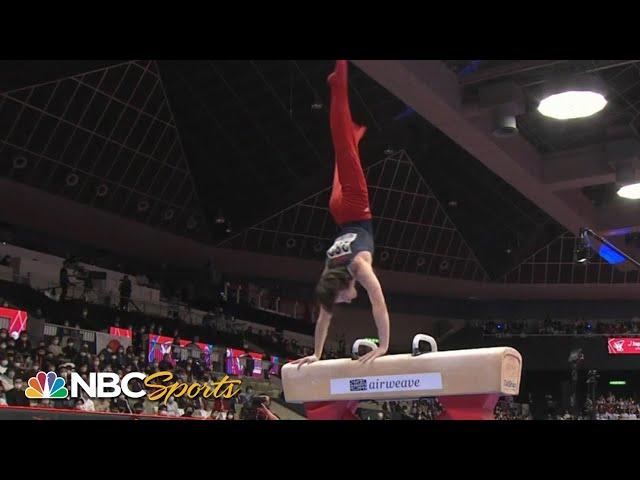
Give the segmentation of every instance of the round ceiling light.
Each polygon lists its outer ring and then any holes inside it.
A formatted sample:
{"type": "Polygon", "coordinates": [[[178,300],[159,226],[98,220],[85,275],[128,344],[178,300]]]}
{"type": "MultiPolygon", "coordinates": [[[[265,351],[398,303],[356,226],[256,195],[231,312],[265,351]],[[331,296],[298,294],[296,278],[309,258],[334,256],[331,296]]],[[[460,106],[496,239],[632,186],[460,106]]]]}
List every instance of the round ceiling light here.
{"type": "Polygon", "coordinates": [[[617,195],[623,198],[636,200],[640,198],[640,183],[635,183],[623,186],[617,191],[617,195]]]}
{"type": "Polygon", "coordinates": [[[589,117],[602,110],[606,106],[607,101],[601,93],[593,91],[576,91],[570,90],[563,92],[551,95],[543,99],[538,106],[538,111],[544,116],[560,120],[564,120],[589,117]]]}

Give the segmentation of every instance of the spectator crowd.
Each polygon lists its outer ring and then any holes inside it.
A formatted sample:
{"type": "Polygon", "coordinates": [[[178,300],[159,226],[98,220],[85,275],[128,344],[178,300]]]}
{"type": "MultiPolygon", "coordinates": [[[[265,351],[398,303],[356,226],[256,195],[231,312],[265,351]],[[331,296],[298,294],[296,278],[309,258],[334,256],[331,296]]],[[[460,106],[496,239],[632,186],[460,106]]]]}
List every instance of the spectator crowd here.
{"type": "Polygon", "coordinates": [[[626,320],[597,320],[589,321],[581,318],[574,320],[559,320],[548,317],[541,321],[509,320],[490,320],[481,324],[480,327],[485,335],[509,334],[514,335],[530,334],[541,335],[582,335],[590,334],[613,335],[634,335],[640,333],[640,318],[634,318],[626,320]]]}
{"type": "MultiPolygon", "coordinates": [[[[224,374],[216,368],[206,367],[203,363],[192,358],[175,361],[166,353],[160,362],[149,362],[138,340],[126,349],[115,341],[96,354],[91,354],[89,343],[76,341],[73,337],[64,335],[69,329],[59,329],[62,335],[50,337],[33,345],[26,331],[22,332],[17,340],[8,334],[7,329],[0,329],[0,405],[23,407],[33,406],[98,412],[208,418],[220,420],[249,419],[276,419],[275,415],[269,411],[270,399],[267,395],[256,395],[251,385],[244,388],[238,396],[230,399],[217,399],[198,396],[193,399],[183,396],[179,398],[170,397],[166,405],[146,399],[132,401],[123,395],[113,399],[90,399],[84,392],[81,398],[29,400],[25,395],[28,379],[40,371],[53,372],[67,381],[73,371],[78,373],[85,382],[89,382],[88,375],[93,372],[114,372],[121,378],[129,372],[143,372],[147,374],[165,370],[173,372],[177,381],[188,383],[196,382],[212,386],[224,374]]],[[[135,378],[130,384],[132,391],[140,391],[144,386],[135,378]]]]}

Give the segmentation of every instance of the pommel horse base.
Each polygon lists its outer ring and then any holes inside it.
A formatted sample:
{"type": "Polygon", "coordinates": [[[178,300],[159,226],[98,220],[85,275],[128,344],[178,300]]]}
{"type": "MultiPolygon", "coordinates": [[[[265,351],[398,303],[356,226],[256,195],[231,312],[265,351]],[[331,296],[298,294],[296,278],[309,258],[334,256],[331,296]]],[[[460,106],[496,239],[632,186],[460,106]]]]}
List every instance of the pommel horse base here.
{"type": "Polygon", "coordinates": [[[359,346],[364,345],[375,348],[374,344],[365,340],[357,340],[353,346],[353,358],[320,361],[302,366],[287,364],[282,369],[282,384],[286,402],[304,403],[308,419],[357,419],[356,411],[361,400],[413,400],[425,397],[437,397],[445,410],[438,419],[488,420],[494,418],[494,408],[500,396],[519,394],[522,366],[522,357],[518,351],[509,347],[499,347],[459,350],[438,352],[435,340],[430,336],[418,334],[413,340],[412,353],[382,356],[364,365],[357,361],[359,346]],[[420,352],[419,345],[422,340],[431,344],[431,351],[426,353],[420,352]]]}

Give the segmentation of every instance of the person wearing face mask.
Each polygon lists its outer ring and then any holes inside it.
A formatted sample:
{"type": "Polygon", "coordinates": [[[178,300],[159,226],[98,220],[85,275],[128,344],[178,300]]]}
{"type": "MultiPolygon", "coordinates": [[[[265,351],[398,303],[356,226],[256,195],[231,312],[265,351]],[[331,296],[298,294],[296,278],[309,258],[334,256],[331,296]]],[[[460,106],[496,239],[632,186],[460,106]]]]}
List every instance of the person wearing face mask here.
{"type": "Polygon", "coordinates": [[[27,357],[25,363],[25,367],[28,368],[33,365],[42,365],[44,362],[46,353],[46,347],[43,345],[37,348],[33,357],[27,357]],[[33,358],[33,362],[28,361],[33,358]]]}
{"type": "Polygon", "coordinates": [[[57,374],[65,380],[65,383],[69,383],[68,382],[70,378],[70,373],[67,366],[66,367],[67,364],[64,365],[66,366],[61,366],[59,369],[59,374],[57,374]]]}
{"type": "Polygon", "coordinates": [[[178,404],[173,396],[169,398],[169,399],[166,406],[167,415],[172,416],[177,416],[178,414],[178,404]]]}
{"type": "Polygon", "coordinates": [[[11,360],[7,359],[7,370],[4,374],[0,374],[0,383],[3,387],[5,392],[13,387],[13,381],[15,377],[15,370],[13,367],[11,360]]]}
{"type": "Polygon", "coordinates": [[[7,404],[11,406],[17,406],[26,407],[30,406],[29,400],[27,398],[24,391],[26,387],[25,386],[23,380],[19,377],[15,377],[14,380],[12,389],[7,391],[6,394],[7,404]]]}
{"type": "Polygon", "coordinates": [[[75,343],[72,339],[68,339],[67,344],[62,350],[63,356],[68,359],[71,360],[75,359],[76,355],[77,355],[77,351],[75,348],[75,343]]]}
{"type": "Polygon", "coordinates": [[[171,360],[170,355],[166,353],[166,354],[163,355],[163,358],[159,364],[159,369],[162,371],[169,371],[173,369],[173,366],[171,360]]]}
{"type": "Polygon", "coordinates": [[[15,357],[13,361],[13,365],[16,371],[16,377],[20,377],[24,376],[24,356],[18,353],[15,357]]]}
{"type": "Polygon", "coordinates": [[[101,362],[99,357],[94,357],[91,362],[90,367],[90,371],[93,372],[100,372],[101,370],[101,362]]]}
{"type": "Polygon", "coordinates": [[[28,338],[27,332],[22,331],[20,337],[16,345],[16,351],[23,354],[28,354],[32,351],[32,347],[31,343],[28,338]]]}
{"type": "Polygon", "coordinates": [[[8,365],[9,363],[7,358],[2,358],[2,360],[0,360],[0,375],[4,375],[8,369],[8,365]]]}
{"type": "Polygon", "coordinates": [[[14,339],[10,337],[8,337],[6,342],[7,348],[6,346],[7,355],[12,355],[16,353],[16,349],[15,347],[16,343],[14,339]]]}
{"type": "Polygon", "coordinates": [[[47,347],[47,351],[56,357],[62,354],[62,348],[60,345],[60,338],[56,336],[51,339],[51,344],[47,347]]]}
{"type": "Polygon", "coordinates": [[[79,352],[76,359],[76,363],[80,366],[88,366],[90,362],[90,356],[88,352],[82,351],[83,352],[79,352]]]}
{"type": "Polygon", "coordinates": [[[120,346],[117,351],[116,355],[117,357],[117,361],[119,365],[124,366],[126,362],[126,359],[124,347],[120,346]]]}
{"type": "Polygon", "coordinates": [[[116,370],[124,368],[118,357],[115,353],[110,355],[110,363],[113,369],[116,370]]]}

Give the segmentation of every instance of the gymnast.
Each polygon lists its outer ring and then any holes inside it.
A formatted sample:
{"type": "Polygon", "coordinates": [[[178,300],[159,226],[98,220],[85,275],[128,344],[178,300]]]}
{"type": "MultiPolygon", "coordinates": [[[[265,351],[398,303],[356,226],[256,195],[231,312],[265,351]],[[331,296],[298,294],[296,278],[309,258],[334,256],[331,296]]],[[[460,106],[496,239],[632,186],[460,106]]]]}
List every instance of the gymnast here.
{"type": "Polygon", "coordinates": [[[358,145],[367,128],[356,124],[351,119],[348,94],[347,60],[338,60],[334,72],[327,78],[331,89],[330,124],[335,153],[335,170],[329,208],[339,231],[331,247],[327,250],[325,266],[315,290],[315,296],[320,306],[315,332],[315,354],[291,362],[300,366],[320,361],[332,316],[333,306],[337,303],[349,303],[357,297],[356,282],[360,283],[367,291],[372,307],[372,313],[378,330],[379,346],[358,359],[364,363],[386,354],[389,346],[389,316],[381,285],[372,267],[374,247],[373,233],[367,183],[361,164],[358,145]]]}

